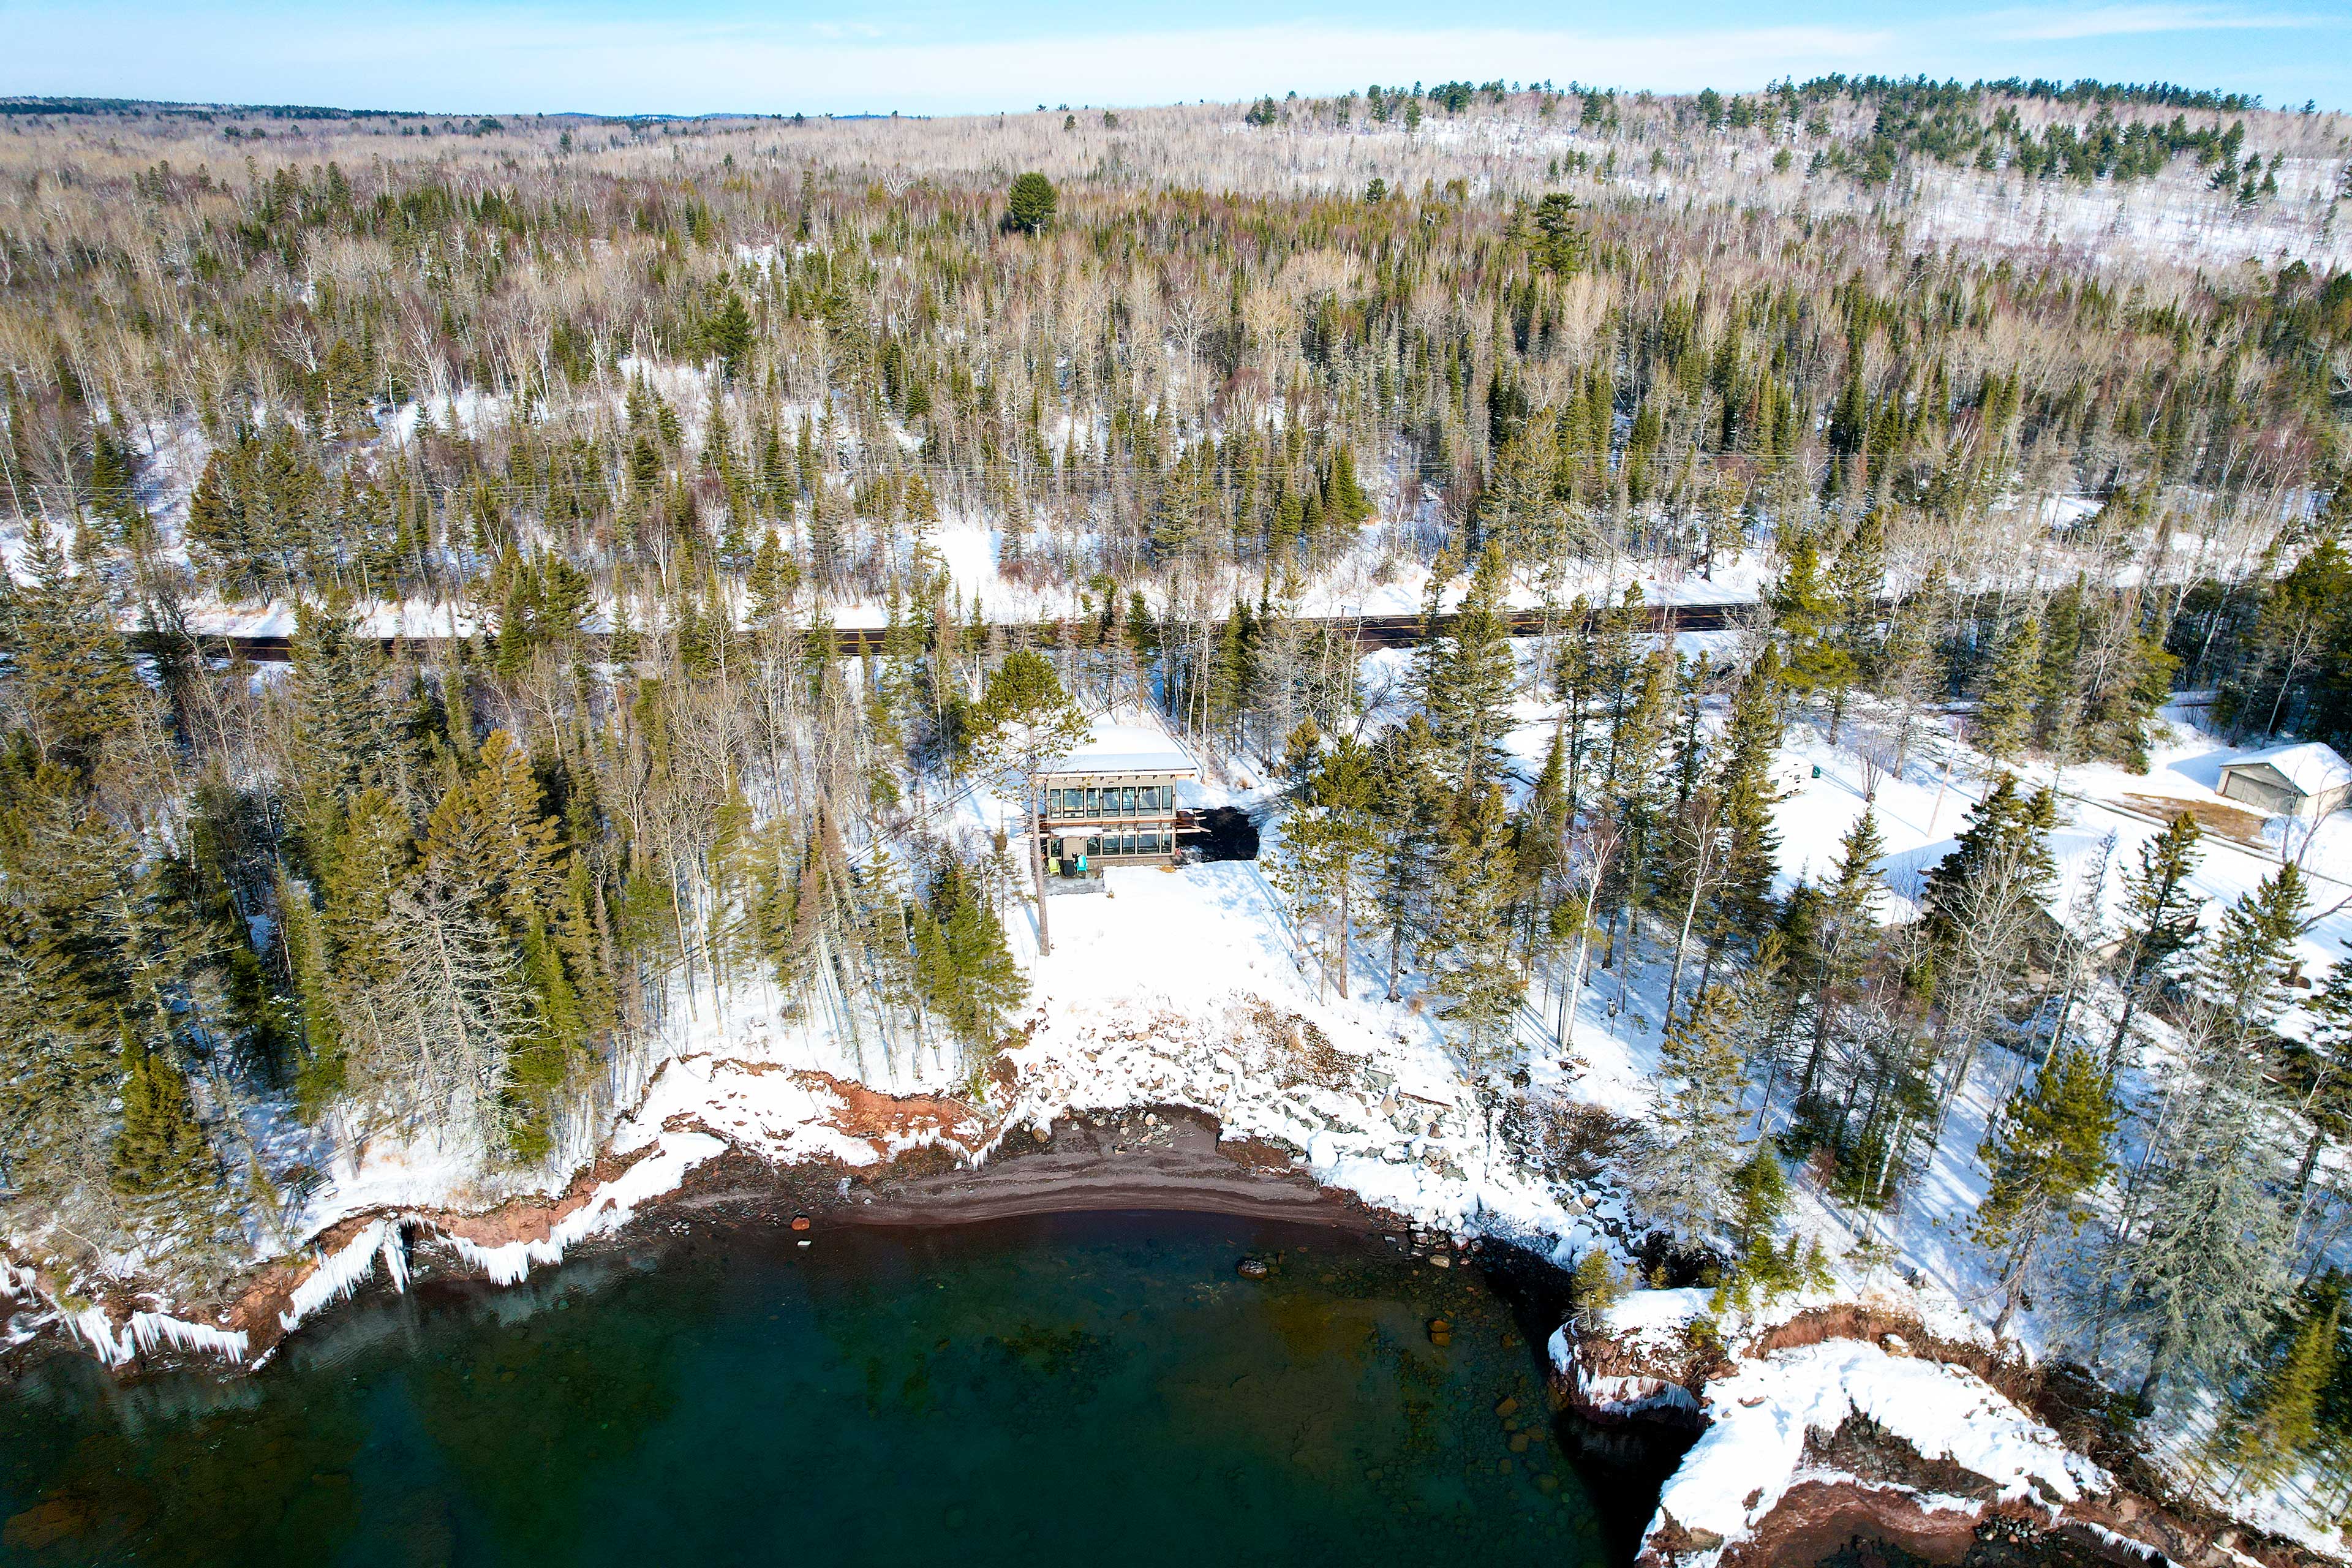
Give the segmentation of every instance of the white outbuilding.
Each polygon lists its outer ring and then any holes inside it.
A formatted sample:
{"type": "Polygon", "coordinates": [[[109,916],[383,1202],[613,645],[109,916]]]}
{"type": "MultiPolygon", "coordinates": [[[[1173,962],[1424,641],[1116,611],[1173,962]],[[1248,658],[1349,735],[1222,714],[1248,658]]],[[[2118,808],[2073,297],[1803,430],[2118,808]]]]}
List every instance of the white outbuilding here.
{"type": "Polygon", "coordinates": [[[2352,800],[2352,765],[2329,746],[2315,742],[2277,746],[2242,756],[2222,765],[2218,788],[2222,795],[2270,816],[2290,816],[2315,820],[2327,816],[2352,800]]]}

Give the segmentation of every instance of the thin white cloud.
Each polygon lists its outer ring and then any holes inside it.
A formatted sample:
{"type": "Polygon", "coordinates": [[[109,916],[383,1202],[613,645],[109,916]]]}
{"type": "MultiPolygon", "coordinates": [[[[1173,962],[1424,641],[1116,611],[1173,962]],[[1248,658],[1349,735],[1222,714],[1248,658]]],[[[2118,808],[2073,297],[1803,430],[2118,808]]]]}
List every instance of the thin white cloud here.
{"type": "Polygon", "coordinates": [[[2083,10],[2054,13],[2018,11],[2000,13],[1985,19],[1998,24],[1997,38],[2021,41],[2061,41],[2142,35],[2227,30],[2297,28],[2311,26],[2315,19],[2308,16],[2242,12],[2206,6],[2158,5],[2112,5],[2083,10]]]}
{"type": "MultiPolygon", "coordinates": [[[[572,110],[610,112],[760,110],[960,112],[1045,102],[1144,103],[1491,74],[1685,90],[1825,73],[2098,74],[2098,58],[2064,47],[2080,40],[2206,30],[2342,26],[2211,5],[2124,3],[2069,15],[2011,7],[1960,16],[1898,13],[1872,27],[1765,25],[1611,34],[1564,27],[1354,26],[1343,18],[1189,28],[1166,23],[1127,32],[1108,15],[1098,31],[935,41],[860,18],[561,17],[543,8],[492,5],[404,25],[396,7],[360,20],[326,14],[302,25],[192,18],[187,26],[157,25],[122,0],[84,0],[80,5],[16,7],[9,86],[17,90],[246,101],[297,101],[449,110],[572,110]]],[[[2280,69],[2311,79],[2313,58],[2280,69]]]]}

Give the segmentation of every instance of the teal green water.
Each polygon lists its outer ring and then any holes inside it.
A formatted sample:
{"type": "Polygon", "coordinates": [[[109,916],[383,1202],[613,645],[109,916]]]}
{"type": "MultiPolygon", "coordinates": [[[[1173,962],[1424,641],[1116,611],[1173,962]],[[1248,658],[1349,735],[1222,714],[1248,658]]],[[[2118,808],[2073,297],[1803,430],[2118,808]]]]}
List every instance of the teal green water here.
{"type": "Polygon", "coordinates": [[[1507,1304],[1470,1273],[1410,1263],[1376,1240],[1202,1215],[1058,1215],[939,1231],[824,1230],[805,1250],[766,1234],[729,1233],[572,1264],[509,1292],[451,1285],[362,1301],[301,1337],[258,1375],[228,1381],[189,1373],[119,1385],[79,1359],[54,1358],[0,1396],[0,1560],[10,1563],[299,1564],[1009,1564],[1601,1563],[1607,1555],[1591,1497],[1548,1431],[1538,1364],[1507,1304]],[[1236,1277],[1243,1254],[1281,1257],[1269,1280],[1236,1277]],[[1442,1313],[1454,1325],[1449,1346],[1432,1345],[1426,1324],[1442,1313]]]}

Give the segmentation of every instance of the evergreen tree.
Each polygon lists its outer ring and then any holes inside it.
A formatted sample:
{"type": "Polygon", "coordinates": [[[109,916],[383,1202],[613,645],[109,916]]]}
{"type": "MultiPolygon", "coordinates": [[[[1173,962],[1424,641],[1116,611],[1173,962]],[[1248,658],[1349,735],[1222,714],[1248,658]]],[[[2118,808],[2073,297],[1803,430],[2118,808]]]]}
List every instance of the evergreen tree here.
{"type": "Polygon", "coordinates": [[[1878,658],[1877,689],[1898,703],[1901,714],[1892,770],[1899,776],[1907,763],[1920,710],[1930,695],[1937,678],[1935,628],[1943,615],[1948,591],[1944,565],[1937,562],[1916,591],[1906,596],[1892,616],[1878,658]]]}
{"type": "Polygon", "coordinates": [[[1821,888],[1800,928],[1804,940],[1798,955],[1799,973],[1809,968],[1813,1016],[1811,1041],[1801,1083],[1801,1095],[1813,1091],[1838,1010],[1863,972],[1877,929],[1877,904],[1884,889],[1877,868],[1885,849],[1872,809],[1867,807],[1841,838],[1840,857],[1831,879],[1821,888]]]}
{"type": "Polygon", "coordinates": [[[1460,799],[1447,826],[1444,855],[1432,897],[1432,922],[1422,949],[1437,990],[1448,998],[1441,1015],[1465,1064],[1478,1071],[1496,1062],[1510,1041],[1512,1026],[1525,988],[1524,977],[1511,958],[1515,874],[1510,820],[1498,785],[1460,799]]]}
{"type": "Polygon", "coordinates": [[[2112,1257],[2125,1321],[2138,1330],[2148,1349],[2137,1395],[2140,1409],[2152,1410],[2161,1382],[2184,1368],[2215,1379],[2224,1377],[2259,1339],[2278,1300],[2290,1228],[2270,1182],[2277,1163],[2258,1064],[2252,1054],[2227,1045],[2227,1026],[2171,1091],[2197,1108],[2170,1130],[2151,1171],[2144,1226],[2123,1238],[2112,1257]]]}
{"type": "Polygon", "coordinates": [[[1768,646],[1743,677],[1734,697],[1723,744],[1723,763],[1717,780],[1725,839],[1724,866],[1717,904],[1723,927],[1752,945],[1769,928],[1771,888],[1778,873],[1779,835],[1772,813],[1781,797],[1772,785],[1771,769],[1781,734],[1780,717],[1780,664],[1777,652],[1768,646]]]}
{"type": "Polygon", "coordinates": [[[104,1005],[108,988],[90,974],[69,921],[0,900],[0,1177],[14,1193],[51,1203],[69,1193],[88,1174],[82,1164],[88,1148],[98,1143],[121,1070],[115,1025],[104,1005]]]}
{"type": "Polygon", "coordinates": [[[1451,623],[1427,693],[1431,728],[1441,749],[1441,770],[1456,791],[1474,792],[1496,776],[1504,761],[1503,744],[1510,729],[1509,708],[1515,679],[1514,656],[1502,601],[1507,585],[1502,552],[1491,545],[1479,558],[1462,604],[1451,623]]]}
{"type": "Polygon", "coordinates": [[[51,530],[35,524],[28,537],[29,586],[12,584],[0,571],[0,655],[37,758],[74,768],[89,768],[111,742],[145,721],[152,707],[95,574],[75,571],[51,530]]]}
{"type": "Polygon", "coordinates": [[[1732,1241],[1742,1256],[1752,1254],[1759,1245],[1769,1247],[1790,1200],[1785,1172],[1769,1140],[1760,1140],[1751,1146],[1749,1155],[1734,1172],[1730,1186],[1735,1204],[1732,1241]]]}
{"type": "Polygon", "coordinates": [[[1398,981],[1405,951],[1418,948],[1430,908],[1431,885],[1444,840],[1444,793],[1430,760],[1436,745],[1423,717],[1416,712],[1381,737],[1374,752],[1374,820],[1383,847],[1375,875],[1374,899],[1389,941],[1387,1000],[1399,1000],[1398,981]]]}
{"type": "Polygon", "coordinates": [[[2247,1041],[2265,1029],[2287,1004],[2287,962],[2300,932],[2300,919],[2306,901],[2304,880],[2297,867],[2289,861],[2251,892],[2242,895],[2223,915],[2206,945],[2195,979],[2199,991],[2223,1021],[2233,1040],[2247,1041]]]}
{"type": "Polygon", "coordinates": [[[749,312],[740,296],[731,289],[727,290],[722,303],[707,326],[706,337],[710,352],[718,357],[730,382],[740,377],[754,340],[754,328],[749,312]]]}
{"type": "Polygon", "coordinates": [[[2315,1025],[2301,1046],[2297,1087],[2298,1108],[2311,1126],[2294,1184],[2299,1206],[2317,1173],[2322,1152],[2330,1141],[2340,1141],[2352,1124],[2352,960],[2338,959],[2310,1005],[2315,1025]]]}
{"type": "Polygon", "coordinates": [[[1826,693],[1832,704],[1832,731],[1858,672],[1853,657],[1838,630],[1845,616],[1822,574],[1818,546],[1811,532],[1799,531],[1784,550],[1782,572],[1768,596],[1776,626],[1788,648],[1781,681],[1788,690],[1801,697],[1826,693]]]}
{"type": "Polygon", "coordinates": [[[1818,1237],[1803,1242],[1796,1234],[1776,1246],[1773,1233],[1789,1203],[1789,1186],[1770,1139],[1751,1144],[1749,1157],[1733,1172],[1730,1184],[1733,1201],[1732,1258],[1710,1300],[1711,1310],[1748,1310],[1799,1289],[1828,1289],[1833,1279],[1818,1237]]]}
{"type": "Polygon", "coordinates": [[[2231,1471],[2232,1489],[2272,1487],[2320,1447],[2322,1401],[2337,1373],[2345,1308],[2342,1279],[2332,1273],[2302,1293],[2269,1339],[2259,1369],[2232,1397],[2208,1446],[2212,1459],[2231,1471]]]}
{"type": "Polygon", "coordinates": [[[1579,205],[1573,195],[1555,192],[1545,195],[1538,202],[1529,218],[1529,252],[1536,263],[1563,279],[1583,269],[1590,246],[1579,219],[1579,205]]]}
{"type": "Polygon", "coordinates": [[[950,856],[933,878],[928,899],[913,911],[918,984],[925,1004],[971,1052],[967,1058],[976,1077],[995,1042],[1003,1019],[1027,994],[1027,981],[1009,950],[997,911],[982,897],[978,880],[961,862],[950,856]]]}
{"type": "Polygon", "coordinates": [[[1996,760],[2007,761],[2020,755],[2033,732],[2042,640],[2040,622],[2030,617],[2019,624],[2000,643],[1979,696],[1973,726],[1976,743],[1996,760]]]}
{"type": "Polygon", "coordinates": [[[2106,1149],[2119,1121],[2111,1076],[2086,1050],[2062,1045],[2042,1066],[2031,1086],[2018,1089],[1978,1152],[1991,1176],[1971,1226],[1979,1244],[2002,1254],[2002,1307],[1994,1326],[1996,1339],[2005,1336],[2021,1300],[2037,1249],[2055,1228],[2075,1233],[2089,1216],[2088,1201],[2111,1169],[2106,1149]]]}
{"type": "Polygon", "coordinates": [[[2163,831],[2141,842],[2137,868],[2125,874],[2122,910],[2127,931],[2116,955],[2116,972],[2125,1000],[2106,1058],[2111,1068],[2120,1060],[2136,1012],[2148,995],[2166,982],[2176,964],[2193,944],[2199,930],[2200,903],[2187,885],[2200,858],[2201,829],[2186,811],[2176,814],[2163,831]]]}
{"type": "Polygon", "coordinates": [[[1634,1161],[1631,1176],[1647,1211],[1685,1235],[1704,1237],[1718,1232],[1733,1211],[1732,1175],[1740,1163],[1737,1135],[1745,1080],[1736,1038],[1738,1017],[1731,992],[1712,984],[1700,992],[1688,1014],[1669,1023],[1660,1051],[1659,1077],[1671,1086],[1661,1096],[1647,1135],[1634,1161]]]}
{"type": "Polygon", "coordinates": [[[126,1026],[122,1032],[122,1121],[111,1150],[111,1173],[116,1189],[128,1195],[150,1198],[184,1198],[218,1179],[218,1164],[196,1113],[184,1075],[163,1052],[147,1048],[126,1026]]]}
{"type": "Polygon", "coordinates": [[[1010,186],[1007,207],[1007,226],[1025,233],[1035,234],[1052,224],[1058,204],[1058,195],[1053,184],[1043,173],[1028,172],[1018,176],[1010,186]]]}
{"type": "Polygon", "coordinates": [[[798,588],[800,574],[797,561],[784,550],[773,527],[766,529],[753,560],[747,582],[755,621],[771,623],[782,613],[798,588]]]}
{"type": "Polygon", "coordinates": [[[305,817],[316,839],[330,836],[341,809],[360,790],[372,787],[396,791],[406,783],[404,724],[383,692],[383,659],[376,650],[356,635],[357,618],[346,603],[332,601],[324,605],[299,605],[290,648],[295,698],[302,743],[299,756],[305,817]]]}
{"type": "Polygon", "coordinates": [[[2011,776],[2004,773],[1980,801],[1955,847],[1929,874],[1926,889],[1927,915],[1923,929],[1936,964],[1937,1053],[1944,1062],[1936,1137],[1960,1093],[1986,1034],[2024,979],[2032,936],[2040,927],[2055,868],[2046,841],[2055,818],[2055,796],[2048,788],[2022,796],[2011,776]]]}
{"type": "Polygon", "coordinates": [[[1940,940],[1959,936],[1969,923],[1969,908],[1973,893],[1990,884],[2013,880],[2036,895],[2046,889],[2056,872],[2044,838],[2054,820],[2055,798],[2046,791],[2022,795],[2014,776],[2004,772],[1972,810],[1969,823],[1951,851],[1929,872],[1926,892],[1930,929],[1940,940]]]}
{"type": "Polygon", "coordinates": [[[1280,844],[1269,860],[1268,878],[1284,896],[1296,929],[1318,958],[1318,971],[1346,997],[1352,926],[1369,886],[1381,865],[1382,847],[1376,808],[1377,784],[1372,756],[1354,737],[1342,736],[1328,752],[1317,752],[1307,764],[1296,803],[1283,823],[1280,844]]]}
{"type": "Polygon", "coordinates": [[[1884,586],[1885,559],[1885,523],[1876,510],[1865,514],[1843,541],[1830,574],[1830,584],[1840,615],[1833,639],[1839,652],[1843,654],[1851,675],[1833,693],[1830,731],[1833,739],[1837,735],[1853,683],[1880,671],[1880,658],[1875,641],[1880,616],[1879,601],[1884,586]]]}

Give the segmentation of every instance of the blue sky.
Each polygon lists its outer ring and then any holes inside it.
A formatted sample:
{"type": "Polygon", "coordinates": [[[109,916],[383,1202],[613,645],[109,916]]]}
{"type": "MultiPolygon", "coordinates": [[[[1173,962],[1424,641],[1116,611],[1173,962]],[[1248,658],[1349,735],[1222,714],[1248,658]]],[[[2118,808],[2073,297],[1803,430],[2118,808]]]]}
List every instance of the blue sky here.
{"type": "Polygon", "coordinates": [[[1177,8],[1020,0],[982,5],[902,0],[864,5],[638,0],[556,5],[519,0],[400,0],[367,5],[294,5],[283,0],[0,0],[0,91],[454,110],[646,112],[781,111],[952,113],[1067,103],[1144,103],[1457,78],[1571,80],[1664,90],[1756,87],[1775,77],[1834,71],[2158,79],[2263,94],[2267,104],[2352,109],[2352,0],[2101,0],[2073,5],[1920,0],[1809,4],[1665,3],[1638,5],[1510,0],[1468,7],[1358,0],[1345,5],[1203,0],[1177,8]]]}

